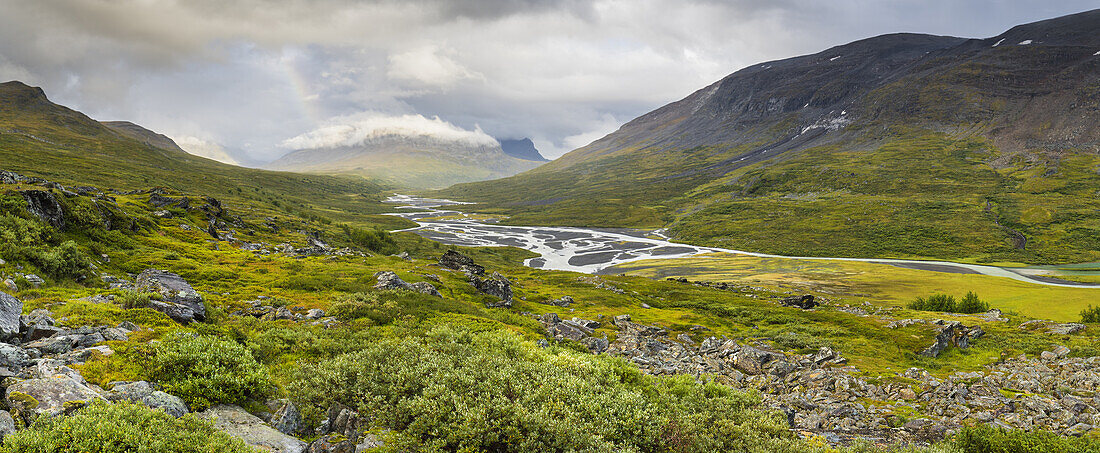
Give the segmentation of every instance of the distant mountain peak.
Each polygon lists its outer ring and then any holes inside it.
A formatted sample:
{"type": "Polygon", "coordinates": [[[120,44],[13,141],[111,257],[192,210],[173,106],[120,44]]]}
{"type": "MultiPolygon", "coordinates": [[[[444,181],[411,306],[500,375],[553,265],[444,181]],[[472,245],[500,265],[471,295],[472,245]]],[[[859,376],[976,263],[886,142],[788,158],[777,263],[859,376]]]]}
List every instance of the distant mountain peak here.
{"type": "Polygon", "coordinates": [[[20,81],[11,81],[0,83],[0,100],[10,104],[22,106],[45,103],[49,102],[42,88],[28,85],[20,81]]]}
{"type": "Polygon", "coordinates": [[[549,161],[537,150],[532,141],[528,138],[520,139],[498,139],[504,153],[510,156],[525,160],[544,162],[549,161]]]}

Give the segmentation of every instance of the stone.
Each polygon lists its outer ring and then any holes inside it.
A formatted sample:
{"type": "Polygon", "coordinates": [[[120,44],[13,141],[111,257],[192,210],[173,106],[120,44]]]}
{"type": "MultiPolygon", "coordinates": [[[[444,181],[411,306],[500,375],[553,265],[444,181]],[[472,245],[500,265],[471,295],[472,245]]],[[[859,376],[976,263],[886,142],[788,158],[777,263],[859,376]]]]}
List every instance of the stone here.
{"type": "Polygon", "coordinates": [[[58,416],[97,399],[104,399],[99,393],[68,375],[54,375],[45,378],[24,380],[13,384],[6,389],[5,396],[9,406],[23,417],[24,421],[31,421],[41,415],[58,416]]]}
{"type": "Polygon", "coordinates": [[[35,274],[24,274],[24,279],[33,286],[38,287],[45,283],[45,280],[35,274]]]}
{"type": "Polygon", "coordinates": [[[306,450],[307,444],[301,440],[280,432],[265,423],[259,418],[237,406],[227,405],[217,405],[199,414],[200,416],[213,420],[215,428],[240,439],[248,444],[273,453],[300,453],[306,450]]]}
{"type": "Polygon", "coordinates": [[[801,296],[792,296],[780,300],[779,303],[784,306],[799,308],[804,310],[811,309],[819,305],[815,300],[814,295],[803,295],[801,296]]]}
{"type": "Polygon", "coordinates": [[[39,340],[23,345],[24,349],[37,349],[43,354],[63,354],[73,350],[81,336],[77,335],[56,335],[39,340]]]}
{"type": "Polygon", "coordinates": [[[437,297],[442,297],[441,293],[431,284],[426,282],[417,282],[410,284],[412,290],[420,293],[437,297]]]}
{"type": "Polygon", "coordinates": [[[482,279],[474,275],[470,275],[470,282],[478,291],[500,299],[500,302],[490,302],[485,304],[489,308],[512,307],[513,295],[510,282],[499,273],[493,272],[489,278],[482,279]]]}
{"type": "Polygon", "coordinates": [[[316,309],[311,309],[307,311],[306,317],[309,319],[318,319],[322,318],[326,316],[326,312],[324,310],[315,308],[316,309]]]}
{"type": "Polygon", "coordinates": [[[0,292],[0,340],[7,339],[15,336],[20,333],[20,318],[23,308],[23,302],[20,300],[6,293],[0,292]]]}
{"type": "Polygon", "coordinates": [[[156,390],[152,385],[145,381],[116,384],[107,395],[107,399],[112,402],[121,401],[129,401],[141,404],[153,409],[160,409],[174,417],[181,417],[189,412],[187,405],[182,399],[162,391],[156,390]]]}
{"type": "Polygon", "coordinates": [[[20,347],[4,343],[0,343],[0,366],[8,368],[10,370],[18,370],[28,365],[30,358],[26,352],[20,347]]]}
{"type": "Polygon", "coordinates": [[[547,301],[538,302],[542,304],[563,307],[568,307],[576,301],[570,296],[564,296],[560,298],[547,301]]]}
{"type": "Polygon", "coordinates": [[[11,292],[18,292],[19,290],[18,285],[12,279],[8,278],[9,279],[4,279],[3,284],[5,288],[6,289],[11,292]]]}
{"type": "Polygon", "coordinates": [[[65,230],[66,225],[64,213],[60,204],[52,192],[40,190],[26,190],[21,192],[21,194],[27,203],[29,212],[37,217],[42,221],[61,231],[65,230]]]}
{"type": "Polygon", "coordinates": [[[159,301],[150,301],[146,307],[162,313],[163,313],[173,320],[181,324],[187,324],[195,321],[195,314],[192,309],[184,305],[159,301]]]}
{"type": "Polygon", "coordinates": [[[356,453],[356,445],[354,441],[340,434],[332,434],[323,436],[310,443],[306,451],[308,453],[356,453]]]}
{"type": "Polygon", "coordinates": [[[453,250],[448,250],[438,261],[440,265],[446,268],[463,271],[470,274],[479,276],[484,274],[485,270],[483,266],[475,264],[472,259],[453,250]]]}
{"type": "Polygon", "coordinates": [[[135,283],[136,289],[154,292],[160,295],[166,303],[181,305],[189,309],[192,314],[191,318],[196,321],[204,321],[206,312],[202,297],[183,278],[176,274],[158,269],[146,269],[136,277],[135,283]]]}
{"type": "Polygon", "coordinates": [[[285,434],[293,435],[302,431],[305,428],[301,415],[292,401],[288,400],[283,400],[281,405],[273,414],[271,420],[271,425],[277,430],[285,434]]]}
{"type": "Polygon", "coordinates": [[[928,357],[937,357],[950,346],[956,346],[960,348],[968,348],[970,340],[978,338],[984,335],[984,331],[979,326],[971,327],[967,327],[956,321],[937,320],[934,324],[940,326],[940,330],[937,334],[934,343],[922,351],[921,355],[928,357]]]}
{"type": "Polygon", "coordinates": [[[373,288],[381,290],[413,290],[412,286],[397,276],[397,274],[391,271],[383,271],[375,274],[377,283],[373,288]]]}
{"type": "Polygon", "coordinates": [[[1063,358],[1067,356],[1071,352],[1069,348],[1063,345],[1057,345],[1052,350],[1056,357],[1063,358]]]}
{"type": "Polygon", "coordinates": [[[1070,335],[1084,330],[1086,326],[1080,323],[1066,323],[1062,324],[1057,324],[1052,326],[1047,329],[1048,333],[1059,335],[1070,335]]]}
{"type": "Polygon", "coordinates": [[[0,440],[16,431],[16,428],[14,420],[10,413],[7,411],[0,411],[0,440]]]}

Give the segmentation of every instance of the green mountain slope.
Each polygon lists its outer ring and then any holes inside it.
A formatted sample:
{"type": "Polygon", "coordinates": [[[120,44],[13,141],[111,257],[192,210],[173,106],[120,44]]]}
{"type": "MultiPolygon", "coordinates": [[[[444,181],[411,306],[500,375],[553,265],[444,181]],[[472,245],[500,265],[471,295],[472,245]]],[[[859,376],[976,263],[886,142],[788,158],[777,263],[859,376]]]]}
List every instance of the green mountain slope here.
{"type": "Polygon", "coordinates": [[[35,176],[66,185],[91,185],[122,190],[146,190],[154,186],[217,197],[225,202],[269,210],[273,213],[314,210],[339,220],[394,224],[403,223],[397,218],[364,215],[386,211],[379,201],[383,198],[384,186],[360,178],[307,175],[244,168],[225,164],[186,153],[165,137],[134,125],[98,122],[81,113],[50,102],[41,89],[13,81],[0,84],[0,168],[29,176],[35,176]]]}
{"type": "Polygon", "coordinates": [[[991,39],[970,39],[908,34],[885,35],[840,46],[815,54],[749,66],[679,101],[630,121],[617,131],[538,169],[503,180],[454,186],[435,195],[482,202],[482,210],[509,214],[513,223],[605,226],[668,227],[675,238],[695,243],[793,255],[911,257],[988,261],[1047,262],[1100,260],[1100,216],[1094,208],[1100,184],[1100,59],[1099,10],[1016,27],[991,39]]]}

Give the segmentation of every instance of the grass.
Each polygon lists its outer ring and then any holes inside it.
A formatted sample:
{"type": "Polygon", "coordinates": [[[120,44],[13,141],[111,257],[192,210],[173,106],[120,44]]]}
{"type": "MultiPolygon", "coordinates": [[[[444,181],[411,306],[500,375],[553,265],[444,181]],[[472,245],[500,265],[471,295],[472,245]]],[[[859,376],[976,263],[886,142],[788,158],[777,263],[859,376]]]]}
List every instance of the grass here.
{"type": "Polygon", "coordinates": [[[993,308],[1014,312],[1030,317],[1068,322],[1080,320],[1080,311],[1095,301],[1100,289],[1055,287],[1023,282],[1006,278],[971,274],[957,274],[909,269],[883,264],[828,260],[801,260],[753,257],[740,255],[713,254],[691,258],[637,261],[613,267],[609,272],[660,278],[682,276],[695,280],[736,282],[741,284],[765,286],[779,290],[816,293],[873,302],[877,305],[902,307],[915,298],[940,293],[961,295],[973,290],[993,308]]]}

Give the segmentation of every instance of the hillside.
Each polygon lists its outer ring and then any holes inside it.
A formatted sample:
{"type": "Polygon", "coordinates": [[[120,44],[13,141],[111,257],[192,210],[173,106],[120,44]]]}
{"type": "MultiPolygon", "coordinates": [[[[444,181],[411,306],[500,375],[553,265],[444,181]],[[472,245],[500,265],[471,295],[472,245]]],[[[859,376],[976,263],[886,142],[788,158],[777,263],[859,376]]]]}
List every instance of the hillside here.
{"type": "Polygon", "coordinates": [[[682,99],[628,122],[615,132],[533,171],[501,180],[455,186],[434,195],[481,202],[480,211],[512,215],[508,223],[667,228],[675,238],[693,243],[791,255],[937,258],[976,261],[1060,262],[1100,260],[1100,215],[1093,208],[1100,178],[1095,170],[1100,160],[1100,39],[1100,9],[1016,27],[990,39],[969,39],[911,34],[885,35],[831,48],[820,53],[748,66],[682,99]]]}
{"type": "Polygon", "coordinates": [[[361,176],[406,188],[442,188],[458,183],[506,177],[537,167],[541,162],[518,158],[506,154],[498,143],[470,143],[459,140],[447,140],[425,136],[413,137],[393,134],[373,137],[351,146],[325,147],[293,151],[265,166],[271,169],[311,173],[361,176]]]}
{"type": "Polygon", "coordinates": [[[231,204],[249,205],[268,211],[273,215],[292,212],[315,211],[337,219],[371,224],[380,222],[394,226],[404,224],[399,219],[369,215],[387,210],[381,203],[385,186],[363,179],[287,173],[244,168],[225,164],[186,153],[167,137],[128,122],[100,123],[77,111],[52,103],[41,89],[14,81],[0,84],[0,169],[43,178],[67,185],[92,185],[123,190],[146,190],[154,186],[176,191],[199,192],[231,204]]]}
{"type": "Polygon", "coordinates": [[[538,150],[529,138],[521,139],[503,139],[499,140],[503,151],[510,156],[525,160],[545,162],[548,161],[538,150]]]}

